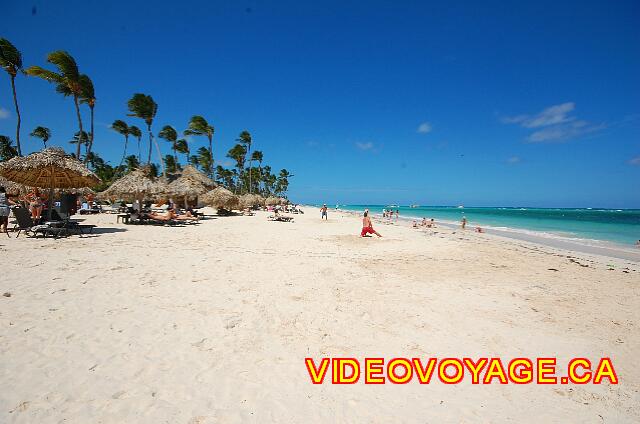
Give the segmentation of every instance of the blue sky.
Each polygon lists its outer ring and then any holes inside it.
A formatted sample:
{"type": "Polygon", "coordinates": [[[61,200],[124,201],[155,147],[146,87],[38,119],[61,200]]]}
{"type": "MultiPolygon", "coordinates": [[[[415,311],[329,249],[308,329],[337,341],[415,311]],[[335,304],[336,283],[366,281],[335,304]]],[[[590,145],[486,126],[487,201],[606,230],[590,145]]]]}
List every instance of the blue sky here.
{"type": "MultiPolygon", "coordinates": [[[[126,102],[135,91],[152,95],[159,105],[154,132],[169,123],[182,131],[191,115],[202,114],[215,125],[214,158],[226,165],[225,155],[242,129],[252,132],[255,148],[263,151],[267,164],[293,172],[289,197],[302,202],[374,203],[594,207],[640,207],[640,4],[636,1],[433,2],[413,1],[236,2],[104,1],[3,1],[3,25],[0,35],[12,41],[23,53],[25,65],[44,65],[47,53],[61,48],[70,52],[96,85],[96,151],[116,165],[123,150],[121,137],[108,128],[113,120],[126,118],[126,102]]],[[[41,146],[27,135],[38,124],[53,130],[53,144],[65,145],[77,129],[72,100],[57,95],[52,86],[40,80],[19,76],[17,87],[23,115],[23,146],[28,152],[41,146]]],[[[8,76],[0,75],[0,134],[15,135],[15,120],[8,76]]],[[[192,147],[205,146],[205,140],[193,139],[192,147]]]]}

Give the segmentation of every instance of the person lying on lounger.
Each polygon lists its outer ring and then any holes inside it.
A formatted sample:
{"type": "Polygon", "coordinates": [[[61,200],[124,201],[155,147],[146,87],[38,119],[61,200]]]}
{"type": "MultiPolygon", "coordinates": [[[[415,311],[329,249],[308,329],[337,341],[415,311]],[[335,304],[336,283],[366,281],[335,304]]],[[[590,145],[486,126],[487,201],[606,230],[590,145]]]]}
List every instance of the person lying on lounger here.
{"type": "Polygon", "coordinates": [[[167,209],[167,212],[163,214],[160,214],[153,212],[148,215],[152,219],[164,221],[177,220],[187,221],[198,220],[198,217],[194,216],[190,211],[187,211],[183,214],[176,214],[174,209],[167,209]]]}
{"type": "Polygon", "coordinates": [[[158,221],[170,221],[176,219],[176,217],[173,211],[168,209],[165,213],[161,213],[151,212],[147,214],[148,218],[158,221]]]}

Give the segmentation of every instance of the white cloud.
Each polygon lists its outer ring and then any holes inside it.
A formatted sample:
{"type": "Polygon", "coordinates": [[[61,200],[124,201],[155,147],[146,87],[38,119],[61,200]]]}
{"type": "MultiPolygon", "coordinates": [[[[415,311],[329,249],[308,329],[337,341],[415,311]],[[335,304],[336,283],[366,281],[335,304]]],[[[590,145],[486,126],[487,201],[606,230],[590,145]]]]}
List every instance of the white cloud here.
{"type": "Polygon", "coordinates": [[[357,148],[361,150],[366,151],[370,150],[374,148],[374,144],[371,142],[356,142],[355,144],[357,148]]]}
{"type": "Polygon", "coordinates": [[[585,121],[576,121],[566,124],[556,125],[551,127],[539,130],[534,132],[527,137],[527,141],[535,143],[546,142],[562,142],[574,138],[601,130],[607,127],[603,124],[591,124],[585,121]]]}
{"type": "Polygon", "coordinates": [[[417,132],[423,134],[424,134],[428,133],[432,131],[432,125],[428,122],[422,122],[417,129],[417,132]]]}
{"type": "Polygon", "coordinates": [[[0,119],[7,119],[10,115],[10,111],[2,107],[0,107],[0,119]]]}
{"type": "Polygon", "coordinates": [[[517,156],[515,156],[508,158],[507,161],[508,164],[516,164],[521,162],[521,158],[517,156]]]}
{"type": "Polygon", "coordinates": [[[629,164],[634,165],[640,165],[640,156],[633,158],[630,161],[629,159],[629,164]]]}
{"type": "Polygon", "coordinates": [[[524,128],[536,130],[527,136],[526,140],[533,143],[552,142],[562,142],[583,135],[595,132],[603,129],[607,126],[603,124],[593,124],[584,120],[579,120],[574,116],[569,115],[575,110],[575,103],[569,102],[551,106],[534,115],[530,115],[526,114],[501,118],[502,122],[508,124],[516,124],[524,128]]]}
{"type": "Polygon", "coordinates": [[[567,102],[562,104],[551,106],[534,115],[521,115],[510,117],[505,117],[501,120],[505,123],[510,123],[519,124],[526,128],[536,128],[568,122],[574,119],[574,118],[567,115],[575,109],[575,103],[571,102],[567,102]]]}

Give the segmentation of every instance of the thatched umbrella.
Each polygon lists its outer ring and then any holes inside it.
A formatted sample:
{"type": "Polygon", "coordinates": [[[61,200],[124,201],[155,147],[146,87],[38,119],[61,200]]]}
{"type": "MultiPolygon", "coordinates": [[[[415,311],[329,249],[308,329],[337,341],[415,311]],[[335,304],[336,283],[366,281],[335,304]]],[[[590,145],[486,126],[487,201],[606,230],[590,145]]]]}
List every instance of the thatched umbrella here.
{"type": "Polygon", "coordinates": [[[49,220],[51,218],[53,199],[53,190],[57,188],[61,189],[90,187],[99,184],[101,180],[78,160],[66,154],[63,149],[51,147],[24,157],[15,157],[4,163],[0,163],[0,175],[11,181],[33,187],[49,189],[49,220]]]}
{"type": "Polygon", "coordinates": [[[14,197],[22,195],[29,191],[31,188],[8,180],[0,175],[0,186],[5,188],[7,195],[14,197]]]}
{"type": "Polygon", "coordinates": [[[256,207],[260,207],[265,205],[265,200],[262,196],[255,194],[247,194],[240,196],[240,205],[243,209],[247,208],[251,209],[256,207]]]}
{"type": "Polygon", "coordinates": [[[168,184],[167,189],[169,195],[184,198],[185,206],[186,208],[188,199],[193,199],[208,192],[209,188],[199,181],[183,174],[183,175],[168,184]]]}
{"type": "Polygon", "coordinates": [[[280,199],[276,197],[270,196],[265,200],[265,204],[268,206],[272,206],[279,205],[280,203],[280,199]]]}
{"type": "Polygon", "coordinates": [[[183,177],[187,177],[200,183],[207,188],[212,189],[218,185],[205,174],[197,169],[193,165],[188,165],[183,168],[181,175],[183,177]]]}
{"type": "Polygon", "coordinates": [[[163,185],[156,179],[150,176],[148,169],[136,169],[112,183],[110,187],[99,193],[99,197],[112,199],[116,198],[127,199],[134,199],[140,201],[140,205],[145,197],[150,197],[158,194],[163,185]]]}
{"type": "Polygon", "coordinates": [[[82,187],[82,188],[63,190],[66,192],[74,194],[77,194],[84,197],[91,196],[95,196],[96,192],[90,188],[88,187],[82,187]]]}
{"type": "Polygon", "coordinates": [[[202,200],[206,203],[217,209],[218,211],[225,210],[230,211],[239,207],[239,197],[235,195],[230,191],[222,187],[218,187],[206,193],[202,196],[202,200]]]}

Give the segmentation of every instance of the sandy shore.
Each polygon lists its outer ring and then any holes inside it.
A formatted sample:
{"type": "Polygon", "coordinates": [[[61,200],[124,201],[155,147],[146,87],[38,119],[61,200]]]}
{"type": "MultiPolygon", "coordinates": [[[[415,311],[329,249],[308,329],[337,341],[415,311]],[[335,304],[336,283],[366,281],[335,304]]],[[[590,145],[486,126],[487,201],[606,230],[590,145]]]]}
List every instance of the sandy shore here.
{"type": "Polygon", "coordinates": [[[565,251],[519,241],[443,228],[433,231],[378,224],[384,238],[359,239],[359,219],[345,214],[330,213],[328,222],[322,222],[314,209],[290,223],[267,222],[265,212],[252,217],[219,218],[180,228],[121,225],[110,214],[86,218],[101,227],[95,236],[62,240],[0,237],[3,274],[0,283],[0,308],[0,423],[197,423],[234,422],[640,422],[640,263],[565,251]],[[470,385],[419,384],[397,385],[312,385],[303,362],[306,356],[392,357],[526,357],[557,356],[560,364],[572,357],[611,357],[621,382],[617,385],[470,385]]]}

